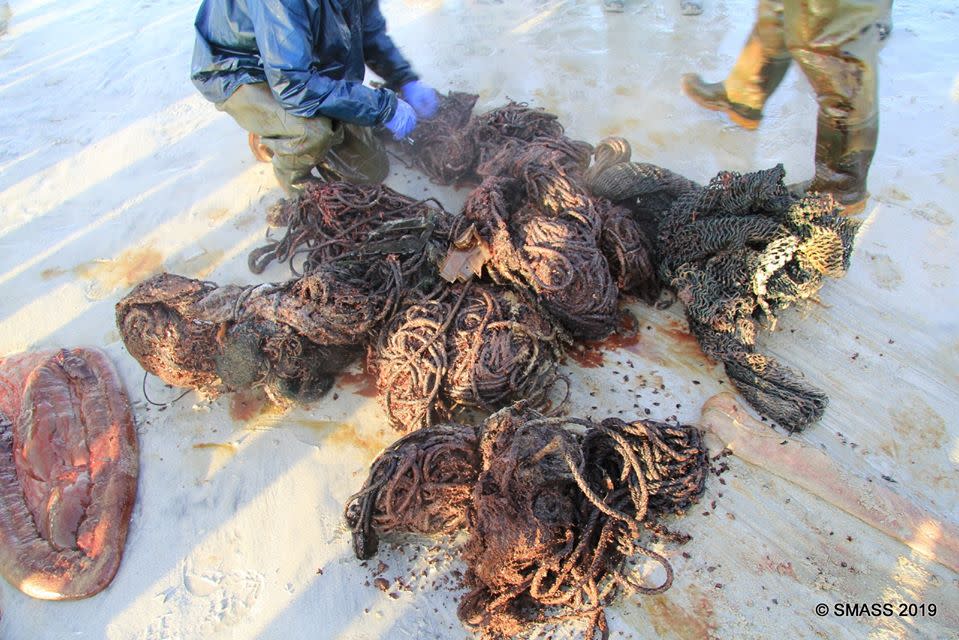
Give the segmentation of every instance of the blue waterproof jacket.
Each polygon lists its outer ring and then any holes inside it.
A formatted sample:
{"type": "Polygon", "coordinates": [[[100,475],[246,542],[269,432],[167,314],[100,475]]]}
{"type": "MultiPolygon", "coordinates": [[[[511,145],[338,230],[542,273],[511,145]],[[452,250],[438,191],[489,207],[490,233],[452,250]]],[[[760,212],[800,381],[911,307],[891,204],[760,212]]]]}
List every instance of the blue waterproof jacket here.
{"type": "Polygon", "coordinates": [[[387,86],[397,88],[418,77],[386,33],[386,24],[377,0],[202,0],[195,23],[197,36],[192,65],[192,81],[207,99],[215,103],[222,103],[243,84],[268,82],[276,99],[292,114],[304,117],[322,116],[364,126],[382,124],[391,118],[396,107],[396,95],[391,89],[373,89],[362,84],[367,65],[387,82],[387,86]]]}

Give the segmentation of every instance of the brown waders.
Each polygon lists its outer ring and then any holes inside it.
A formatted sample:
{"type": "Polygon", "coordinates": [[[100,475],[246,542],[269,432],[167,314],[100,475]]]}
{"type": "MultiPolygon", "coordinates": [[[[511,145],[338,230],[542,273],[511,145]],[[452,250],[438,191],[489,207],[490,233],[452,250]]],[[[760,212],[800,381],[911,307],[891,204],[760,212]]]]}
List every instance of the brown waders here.
{"type": "Polygon", "coordinates": [[[752,130],[758,125],[765,102],[781,82],[792,60],[796,61],[814,88],[819,106],[814,179],[806,190],[832,193],[849,214],[862,209],[867,198],[866,181],[878,134],[877,82],[876,71],[880,34],[877,22],[884,18],[890,4],[887,0],[760,0],[756,24],[732,71],[724,82],[709,84],[692,74],[683,78],[683,87],[689,96],[706,108],[724,111],[738,124],[752,130]]]}
{"type": "Polygon", "coordinates": [[[373,134],[372,128],[346,124],[323,117],[304,118],[289,114],[275,98],[266,83],[242,85],[226,101],[215,106],[233,117],[241,127],[260,137],[260,143],[272,152],[272,162],[278,182],[288,195],[294,195],[301,190],[306,182],[317,179],[311,174],[315,166],[322,178],[330,180],[336,179],[359,183],[380,183],[388,176],[389,164],[384,146],[373,134]]]}

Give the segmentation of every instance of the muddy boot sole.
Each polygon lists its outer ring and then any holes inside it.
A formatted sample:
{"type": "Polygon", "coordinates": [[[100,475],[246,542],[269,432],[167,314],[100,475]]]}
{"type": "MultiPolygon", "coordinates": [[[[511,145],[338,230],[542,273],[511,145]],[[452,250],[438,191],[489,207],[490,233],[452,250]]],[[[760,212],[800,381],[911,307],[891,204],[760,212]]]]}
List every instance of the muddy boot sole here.
{"type": "MultiPolygon", "coordinates": [[[[869,198],[869,193],[865,194],[859,199],[844,203],[837,194],[833,193],[833,197],[836,204],[839,208],[838,214],[844,217],[856,216],[860,214],[864,211],[869,198]]],[[[790,193],[797,197],[802,197],[806,195],[820,193],[830,193],[827,191],[821,191],[817,189],[811,189],[812,181],[809,180],[786,186],[790,193]]]]}
{"type": "Polygon", "coordinates": [[[842,208],[839,213],[842,216],[847,217],[856,216],[864,212],[868,197],[857,202],[846,205],[839,204],[842,208]]]}
{"type": "Polygon", "coordinates": [[[744,129],[752,131],[758,128],[761,122],[761,118],[752,118],[744,115],[736,111],[732,103],[725,101],[721,101],[708,98],[695,90],[694,85],[696,81],[696,76],[692,74],[688,74],[682,77],[682,89],[685,95],[702,107],[709,110],[723,113],[738,126],[744,129]]]}

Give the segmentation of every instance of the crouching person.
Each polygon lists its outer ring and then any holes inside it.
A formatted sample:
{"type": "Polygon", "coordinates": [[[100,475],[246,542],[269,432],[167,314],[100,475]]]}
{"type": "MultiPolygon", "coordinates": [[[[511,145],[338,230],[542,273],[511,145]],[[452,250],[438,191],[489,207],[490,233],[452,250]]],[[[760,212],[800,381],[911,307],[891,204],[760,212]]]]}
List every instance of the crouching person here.
{"type": "Polygon", "coordinates": [[[418,117],[429,117],[436,111],[438,100],[434,90],[422,83],[388,35],[378,0],[203,0],[196,19],[196,41],[192,65],[192,81],[206,98],[233,117],[271,160],[279,183],[288,195],[295,195],[311,179],[314,166],[323,180],[341,179],[362,183],[378,183],[388,175],[389,165],[385,149],[373,133],[374,127],[386,127],[397,140],[410,136],[418,117]],[[362,84],[367,66],[386,81],[385,88],[375,89],[362,84]]]}

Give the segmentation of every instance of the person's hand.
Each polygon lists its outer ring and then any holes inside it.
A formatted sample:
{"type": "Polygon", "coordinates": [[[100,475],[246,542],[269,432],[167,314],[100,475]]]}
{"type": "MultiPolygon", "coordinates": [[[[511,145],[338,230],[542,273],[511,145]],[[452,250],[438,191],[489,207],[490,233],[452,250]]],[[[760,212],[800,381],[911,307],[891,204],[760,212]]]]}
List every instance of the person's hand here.
{"type": "Polygon", "coordinates": [[[413,108],[419,117],[426,118],[432,117],[435,113],[438,107],[439,101],[435,90],[424,83],[417,80],[406,83],[402,88],[401,91],[403,97],[413,108]]]}
{"type": "Polygon", "coordinates": [[[402,99],[398,98],[396,109],[393,115],[384,125],[393,135],[395,140],[402,140],[408,137],[415,127],[417,123],[417,116],[412,106],[402,99]]]}

